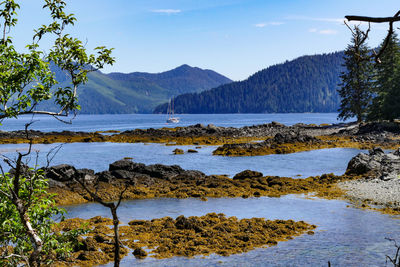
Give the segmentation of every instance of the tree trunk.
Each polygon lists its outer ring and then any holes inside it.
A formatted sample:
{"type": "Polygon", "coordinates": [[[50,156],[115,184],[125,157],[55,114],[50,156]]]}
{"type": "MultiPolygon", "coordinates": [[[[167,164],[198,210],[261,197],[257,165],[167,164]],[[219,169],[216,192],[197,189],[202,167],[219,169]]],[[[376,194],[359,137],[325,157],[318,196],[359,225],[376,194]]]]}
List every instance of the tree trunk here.
{"type": "Polygon", "coordinates": [[[115,251],[114,256],[114,267],[119,267],[120,263],[120,249],[119,230],[118,231],[119,220],[117,214],[117,209],[116,207],[112,207],[111,210],[113,218],[114,232],[114,240],[115,244],[114,247],[115,251]]]}
{"type": "Polygon", "coordinates": [[[33,251],[30,256],[29,259],[29,265],[32,266],[37,267],[35,266],[40,266],[40,255],[43,247],[43,243],[41,239],[35,230],[32,226],[30,222],[30,219],[23,206],[23,205],[19,199],[18,198],[15,202],[21,221],[25,228],[33,246],[33,251]]]}

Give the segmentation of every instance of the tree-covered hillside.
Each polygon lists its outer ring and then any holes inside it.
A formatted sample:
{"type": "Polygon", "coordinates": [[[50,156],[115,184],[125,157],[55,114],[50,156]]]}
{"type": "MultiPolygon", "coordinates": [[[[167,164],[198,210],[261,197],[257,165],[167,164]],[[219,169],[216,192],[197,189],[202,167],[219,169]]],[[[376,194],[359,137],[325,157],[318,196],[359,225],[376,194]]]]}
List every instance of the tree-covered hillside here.
{"type": "MultiPolygon", "coordinates": [[[[213,89],[199,93],[189,93],[181,95],[175,98],[175,113],[270,113],[279,112],[283,113],[294,112],[336,112],[340,104],[340,98],[337,92],[338,85],[340,82],[340,75],[343,70],[343,52],[337,52],[328,54],[308,56],[304,56],[291,61],[287,61],[282,64],[275,65],[260,71],[251,76],[246,80],[223,85],[213,89]]],[[[157,107],[153,113],[165,113],[168,105],[164,104],[157,107]]]]}
{"type": "MultiPolygon", "coordinates": [[[[81,107],[81,113],[92,114],[96,114],[137,113],[151,113],[156,106],[167,101],[172,97],[184,93],[195,92],[199,92],[219,86],[219,85],[231,82],[230,79],[211,70],[205,70],[195,67],[191,67],[187,65],[182,66],[166,72],[156,74],[136,72],[127,74],[121,73],[114,73],[106,74],[99,72],[88,73],[88,82],[80,87],[78,93],[78,101],[81,107]]],[[[57,79],[62,84],[67,81],[65,74],[55,68],[51,68],[56,74],[57,79]]],[[[41,108],[51,108],[54,103],[46,103],[41,105],[41,108]]]]}

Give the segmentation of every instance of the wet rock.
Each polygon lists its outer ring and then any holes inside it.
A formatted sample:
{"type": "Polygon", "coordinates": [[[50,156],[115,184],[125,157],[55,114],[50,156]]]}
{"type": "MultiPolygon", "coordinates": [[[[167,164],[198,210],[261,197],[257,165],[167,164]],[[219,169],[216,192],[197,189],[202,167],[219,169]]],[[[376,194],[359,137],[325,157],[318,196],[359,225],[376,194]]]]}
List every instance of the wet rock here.
{"type": "Polygon", "coordinates": [[[62,182],[73,181],[77,176],[77,170],[73,166],[65,164],[61,164],[56,166],[51,167],[46,170],[46,177],[53,180],[62,182]]]}
{"type": "Polygon", "coordinates": [[[347,174],[351,174],[362,175],[373,171],[374,176],[382,180],[387,180],[399,178],[400,172],[400,153],[399,149],[391,153],[385,154],[381,148],[375,148],[371,150],[370,149],[369,154],[361,153],[351,159],[348,165],[346,172],[347,174]]]}
{"type": "Polygon", "coordinates": [[[146,251],[145,251],[141,248],[137,248],[133,251],[133,255],[137,258],[141,259],[147,257],[147,255],[148,255],[146,251]]]}
{"type": "Polygon", "coordinates": [[[246,170],[236,174],[233,178],[233,180],[241,180],[249,178],[258,178],[263,176],[264,175],[260,172],[250,170],[246,170]]]}
{"type": "Polygon", "coordinates": [[[132,171],[135,167],[136,167],[134,162],[131,160],[127,159],[123,159],[114,162],[109,165],[109,171],[122,170],[132,171]]]}
{"type": "Polygon", "coordinates": [[[176,148],[173,152],[175,155],[180,154],[184,154],[184,151],[181,149],[176,148]]]}
{"type": "Polygon", "coordinates": [[[314,137],[304,134],[298,133],[291,131],[292,132],[281,134],[283,133],[277,133],[271,141],[278,144],[291,143],[297,143],[295,142],[302,143],[310,143],[319,142],[320,140],[314,137]]]}
{"type": "Polygon", "coordinates": [[[85,181],[86,182],[90,183],[96,180],[96,178],[95,174],[93,170],[84,168],[85,169],[78,169],[76,172],[76,174],[79,178],[80,179],[85,181]]]}
{"type": "Polygon", "coordinates": [[[62,182],[50,179],[48,179],[48,184],[49,188],[53,188],[57,187],[62,188],[66,188],[66,185],[62,182]]]}
{"type": "Polygon", "coordinates": [[[118,179],[130,180],[134,178],[135,178],[135,173],[130,171],[124,170],[115,170],[111,172],[111,174],[112,176],[118,179]]]}
{"type": "Polygon", "coordinates": [[[193,149],[188,149],[188,151],[186,152],[191,153],[198,153],[198,151],[193,149]]]}
{"type": "Polygon", "coordinates": [[[285,125],[275,121],[272,121],[271,124],[273,127],[285,127],[285,125]]]}
{"type": "Polygon", "coordinates": [[[393,122],[371,122],[369,123],[365,123],[360,125],[358,130],[357,135],[374,134],[387,133],[391,133],[400,134],[400,124],[393,122]]]}
{"type": "Polygon", "coordinates": [[[109,183],[116,178],[112,175],[110,171],[101,171],[103,172],[96,173],[96,177],[97,177],[99,181],[107,183],[109,183]]]}

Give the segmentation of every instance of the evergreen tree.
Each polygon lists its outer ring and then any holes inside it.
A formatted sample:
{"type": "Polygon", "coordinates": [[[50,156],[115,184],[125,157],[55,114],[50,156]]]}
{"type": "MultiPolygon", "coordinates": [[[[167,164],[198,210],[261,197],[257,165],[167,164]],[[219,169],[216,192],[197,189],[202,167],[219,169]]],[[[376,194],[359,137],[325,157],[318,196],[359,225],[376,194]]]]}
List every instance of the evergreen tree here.
{"type": "Polygon", "coordinates": [[[376,71],[375,94],[376,96],[373,100],[368,116],[368,120],[380,120],[378,119],[392,120],[400,117],[400,48],[397,34],[393,33],[390,37],[387,45],[381,57],[380,56],[381,63],[376,65],[376,71]]]}
{"type": "Polygon", "coordinates": [[[338,91],[341,98],[340,113],[338,117],[344,120],[355,116],[357,118],[357,122],[361,122],[364,118],[371,101],[372,96],[373,74],[373,66],[370,60],[367,60],[370,50],[364,41],[365,35],[358,27],[354,27],[353,36],[351,41],[344,53],[344,67],[347,69],[340,75],[341,81],[340,88],[338,91]]]}

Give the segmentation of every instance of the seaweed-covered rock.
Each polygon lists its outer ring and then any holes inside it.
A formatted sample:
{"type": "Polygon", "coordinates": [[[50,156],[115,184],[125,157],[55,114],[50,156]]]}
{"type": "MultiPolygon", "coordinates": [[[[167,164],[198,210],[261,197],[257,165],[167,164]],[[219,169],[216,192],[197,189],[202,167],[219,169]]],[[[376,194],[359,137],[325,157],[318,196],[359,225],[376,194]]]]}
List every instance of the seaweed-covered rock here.
{"type": "Polygon", "coordinates": [[[246,170],[236,174],[233,178],[233,180],[242,180],[248,178],[258,178],[263,176],[264,175],[260,172],[250,170],[246,170]]]}
{"type": "Polygon", "coordinates": [[[182,149],[177,148],[172,152],[176,155],[181,154],[184,154],[184,151],[182,149]]]}
{"type": "Polygon", "coordinates": [[[141,259],[147,257],[147,255],[148,255],[146,251],[145,251],[141,248],[137,248],[133,251],[133,255],[137,258],[141,259]]]}

